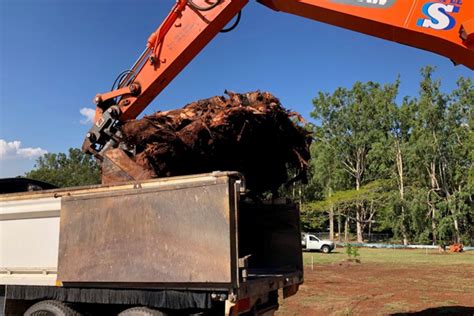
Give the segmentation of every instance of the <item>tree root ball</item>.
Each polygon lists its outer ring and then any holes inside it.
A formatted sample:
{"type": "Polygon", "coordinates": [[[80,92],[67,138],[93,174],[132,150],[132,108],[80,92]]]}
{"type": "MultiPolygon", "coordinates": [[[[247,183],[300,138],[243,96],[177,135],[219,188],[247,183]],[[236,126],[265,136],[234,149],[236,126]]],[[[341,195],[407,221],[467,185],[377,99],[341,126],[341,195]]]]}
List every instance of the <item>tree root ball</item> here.
{"type": "Polygon", "coordinates": [[[304,179],[310,157],[309,147],[312,139],[309,132],[302,126],[304,122],[299,114],[284,109],[278,99],[270,93],[258,91],[240,94],[226,91],[227,96],[217,96],[191,103],[180,109],[154,113],[141,119],[128,121],[122,126],[123,140],[126,145],[136,148],[135,162],[144,168],[152,170],[159,177],[163,177],[203,173],[215,171],[239,171],[245,176],[247,188],[257,194],[267,191],[275,191],[283,184],[289,182],[289,170],[304,179]]]}

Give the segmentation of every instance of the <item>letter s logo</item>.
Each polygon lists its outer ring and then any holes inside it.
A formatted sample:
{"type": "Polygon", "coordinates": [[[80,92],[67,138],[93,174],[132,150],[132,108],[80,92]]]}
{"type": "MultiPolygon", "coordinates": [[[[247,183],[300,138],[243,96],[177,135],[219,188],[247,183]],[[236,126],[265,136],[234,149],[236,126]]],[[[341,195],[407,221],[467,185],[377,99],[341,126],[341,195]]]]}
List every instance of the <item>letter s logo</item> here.
{"type": "Polygon", "coordinates": [[[456,25],[456,20],[448,13],[455,13],[459,12],[459,7],[454,5],[449,5],[441,3],[426,3],[423,7],[423,14],[429,18],[427,19],[418,19],[417,25],[422,27],[435,29],[436,30],[448,30],[452,29],[456,25]]]}

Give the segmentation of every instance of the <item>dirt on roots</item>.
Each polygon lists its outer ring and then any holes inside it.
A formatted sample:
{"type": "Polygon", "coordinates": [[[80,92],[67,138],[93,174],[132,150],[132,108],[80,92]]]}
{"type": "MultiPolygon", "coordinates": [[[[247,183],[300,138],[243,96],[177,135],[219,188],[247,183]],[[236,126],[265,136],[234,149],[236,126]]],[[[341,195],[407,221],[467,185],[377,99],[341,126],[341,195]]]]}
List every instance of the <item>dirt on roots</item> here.
{"type": "Polygon", "coordinates": [[[156,113],[139,120],[133,120],[125,123],[122,129],[124,143],[136,150],[135,162],[144,169],[152,171],[158,177],[165,177],[218,171],[239,171],[246,177],[247,188],[256,194],[268,191],[276,191],[280,186],[292,180],[288,171],[297,176],[293,179],[306,179],[305,175],[310,157],[309,148],[312,139],[310,134],[296,121],[302,121],[301,116],[284,108],[276,97],[267,92],[234,93],[226,91],[228,97],[218,96],[191,103],[180,109],[156,113]]]}

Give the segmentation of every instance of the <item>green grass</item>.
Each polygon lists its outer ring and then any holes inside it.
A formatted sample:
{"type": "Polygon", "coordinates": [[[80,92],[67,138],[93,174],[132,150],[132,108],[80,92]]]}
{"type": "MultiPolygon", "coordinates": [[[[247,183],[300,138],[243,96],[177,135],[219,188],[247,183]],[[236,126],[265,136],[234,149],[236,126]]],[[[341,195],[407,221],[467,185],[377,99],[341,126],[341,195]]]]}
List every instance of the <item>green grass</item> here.
{"type": "MultiPolygon", "coordinates": [[[[448,253],[440,254],[438,250],[430,249],[426,250],[422,249],[411,249],[407,250],[403,249],[381,249],[359,248],[360,257],[358,257],[363,263],[367,263],[418,264],[444,265],[463,264],[474,264],[474,251],[470,251],[462,253],[448,253]]],[[[310,265],[312,258],[315,265],[342,262],[348,258],[344,248],[338,248],[330,254],[326,254],[314,252],[304,252],[303,259],[305,265],[310,265]]]]}

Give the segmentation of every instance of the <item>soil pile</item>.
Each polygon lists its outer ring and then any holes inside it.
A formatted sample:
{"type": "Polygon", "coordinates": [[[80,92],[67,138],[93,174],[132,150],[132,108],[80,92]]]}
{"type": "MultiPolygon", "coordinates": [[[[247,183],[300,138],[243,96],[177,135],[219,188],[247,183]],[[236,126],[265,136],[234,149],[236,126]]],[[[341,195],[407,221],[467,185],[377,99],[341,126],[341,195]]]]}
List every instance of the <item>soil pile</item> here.
{"type": "Polygon", "coordinates": [[[289,181],[288,170],[304,179],[310,157],[309,148],[311,141],[310,134],[297,124],[297,120],[303,121],[298,114],[290,112],[283,108],[279,100],[270,93],[257,91],[243,94],[227,92],[228,97],[218,96],[188,104],[181,109],[155,113],[142,119],[125,122],[122,131],[125,144],[136,147],[135,162],[146,169],[153,170],[158,177],[183,175],[217,171],[238,171],[244,174],[248,189],[256,193],[260,193],[268,190],[275,191],[283,184],[289,181]]]}

